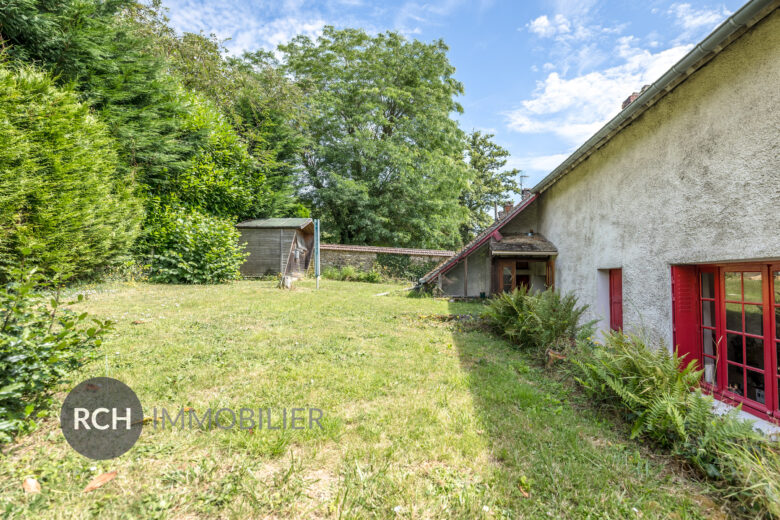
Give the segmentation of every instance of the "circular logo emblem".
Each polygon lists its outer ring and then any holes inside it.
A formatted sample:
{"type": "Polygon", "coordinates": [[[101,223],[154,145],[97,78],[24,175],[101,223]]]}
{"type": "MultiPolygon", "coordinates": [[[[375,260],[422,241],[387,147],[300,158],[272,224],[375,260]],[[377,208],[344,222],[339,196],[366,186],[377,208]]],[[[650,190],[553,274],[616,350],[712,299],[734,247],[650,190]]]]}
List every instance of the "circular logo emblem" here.
{"type": "Polygon", "coordinates": [[[64,436],[72,448],[82,455],[91,459],[102,460],[118,457],[128,451],[136,442],[141,434],[143,423],[143,413],[141,403],[133,390],[120,381],[105,376],[86,380],[75,387],[67,396],[62,405],[60,416],[60,423],[64,436]]]}

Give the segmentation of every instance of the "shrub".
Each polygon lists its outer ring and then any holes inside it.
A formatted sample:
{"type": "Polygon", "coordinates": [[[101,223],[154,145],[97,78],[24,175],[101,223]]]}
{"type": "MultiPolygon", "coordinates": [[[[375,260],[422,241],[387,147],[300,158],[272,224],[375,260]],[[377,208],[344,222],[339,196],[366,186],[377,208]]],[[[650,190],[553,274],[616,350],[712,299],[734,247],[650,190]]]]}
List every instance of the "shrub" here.
{"type": "Polygon", "coordinates": [[[381,273],[375,270],[367,271],[359,271],[355,268],[351,266],[345,266],[341,268],[335,267],[328,267],[323,270],[322,274],[323,278],[341,281],[353,281],[369,283],[381,283],[385,280],[381,273]]]}
{"type": "Polygon", "coordinates": [[[0,289],[0,443],[10,441],[15,433],[34,428],[36,418],[44,417],[51,402],[52,391],[69,373],[89,360],[94,348],[100,344],[101,337],[110,326],[110,322],[95,320],[93,325],[86,327],[87,313],[78,314],[63,308],[58,293],[49,299],[41,290],[47,288],[41,283],[42,277],[34,271],[23,272],[15,269],[12,273],[12,280],[0,289]]]}
{"type": "Polygon", "coordinates": [[[579,338],[589,337],[593,332],[595,322],[581,323],[582,317],[588,306],[577,306],[577,298],[572,294],[565,295],[553,290],[534,293],[529,292],[524,285],[509,293],[502,293],[491,299],[483,313],[483,317],[499,333],[505,336],[522,348],[528,348],[541,355],[548,348],[565,349],[579,338]]]}
{"type": "Polygon", "coordinates": [[[198,212],[166,207],[153,216],[149,225],[146,243],[152,254],[149,269],[149,279],[154,282],[167,283],[220,283],[240,278],[239,269],[247,256],[239,242],[240,235],[232,221],[202,214],[198,212]]]}
{"type": "Polygon", "coordinates": [[[107,128],[91,114],[88,107],[79,103],[72,91],[55,87],[50,77],[27,66],[13,71],[3,62],[0,54],[0,204],[0,279],[5,278],[10,268],[20,265],[23,255],[28,265],[34,265],[46,276],[86,278],[128,254],[137,232],[141,211],[140,205],[132,194],[132,184],[125,181],[116,173],[117,159],[114,141],[110,138],[107,128]]]}

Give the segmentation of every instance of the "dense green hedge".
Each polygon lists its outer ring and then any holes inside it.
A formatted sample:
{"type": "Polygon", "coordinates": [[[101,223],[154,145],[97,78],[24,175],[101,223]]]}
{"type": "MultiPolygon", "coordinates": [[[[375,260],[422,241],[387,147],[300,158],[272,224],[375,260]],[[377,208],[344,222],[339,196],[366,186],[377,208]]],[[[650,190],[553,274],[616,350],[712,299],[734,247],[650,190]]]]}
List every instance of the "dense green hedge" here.
{"type": "Polygon", "coordinates": [[[151,252],[149,277],[151,281],[163,283],[218,283],[240,278],[239,268],[247,256],[239,242],[239,233],[232,220],[206,215],[196,211],[165,207],[155,213],[155,217],[147,226],[147,245],[151,252]]]}
{"type": "Polygon", "coordinates": [[[0,272],[7,272],[13,266],[19,265],[23,249],[29,252],[27,260],[48,276],[89,277],[127,252],[136,235],[140,218],[140,207],[127,184],[115,175],[117,163],[115,145],[104,125],[91,115],[88,107],[78,102],[75,93],[65,88],[57,88],[47,75],[28,66],[15,70],[0,62],[0,201],[0,272]]]}

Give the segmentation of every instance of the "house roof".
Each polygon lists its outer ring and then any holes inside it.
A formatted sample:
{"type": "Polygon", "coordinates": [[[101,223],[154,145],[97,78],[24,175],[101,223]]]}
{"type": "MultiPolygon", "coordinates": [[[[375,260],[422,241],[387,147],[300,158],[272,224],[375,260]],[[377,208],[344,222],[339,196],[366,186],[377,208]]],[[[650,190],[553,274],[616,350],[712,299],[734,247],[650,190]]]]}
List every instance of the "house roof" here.
{"type": "Polygon", "coordinates": [[[540,194],[583,161],[673,89],[684,81],[732,42],[741,36],[749,28],[777,8],[779,0],[751,0],[728,18],[673,66],[655,82],[641,92],[637,98],[592,136],[532,189],[534,193],[540,194]]]}
{"type": "Polygon", "coordinates": [[[557,254],[557,248],[542,235],[538,233],[533,234],[503,235],[499,240],[495,237],[491,237],[490,244],[491,253],[495,255],[507,254],[520,255],[524,254],[535,255],[552,255],[557,254]]]}
{"type": "Polygon", "coordinates": [[[421,278],[420,283],[424,284],[430,282],[433,278],[450,270],[463,258],[467,256],[487,242],[497,232],[532,203],[536,199],[537,195],[533,194],[508,211],[504,217],[495,222],[455,254],[441,263],[421,278]]]}
{"type": "Polygon", "coordinates": [[[236,224],[237,228],[247,228],[286,229],[296,229],[313,231],[313,220],[310,218],[270,218],[268,219],[259,219],[249,220],[236,224]],[[311,225],[311,229],[306,229],[310,227],[311,225]]]}
{"type": "Polygon", "coordinates": [[[398,254],[417,256],[448,257],[455,253],[454,251],[442,250],[421,249],[399,248],[375,246],[346,245],[338,244],[328,244],[322,243],[319,247],[323,250],[334,250],[352,252],[381,253],[398,254]]]}

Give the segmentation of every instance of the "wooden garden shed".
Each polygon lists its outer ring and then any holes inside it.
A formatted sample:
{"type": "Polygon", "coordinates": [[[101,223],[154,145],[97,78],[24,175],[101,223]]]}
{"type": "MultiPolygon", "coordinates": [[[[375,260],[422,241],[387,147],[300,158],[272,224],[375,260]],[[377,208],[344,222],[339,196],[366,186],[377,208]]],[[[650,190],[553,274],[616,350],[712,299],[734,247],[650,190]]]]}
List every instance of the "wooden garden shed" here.
{"type": "Polygon", "coordinates": [[[314,224],[312,218],[272,218],[243,221],[236,226],[241,234],[241,242],[246,244],[245,248],[249,255],[241,268],[242,275],[246,277],[257,277],[280,274],[297,278],[305,273],[313,256],[314,240],[314,224]]]}

